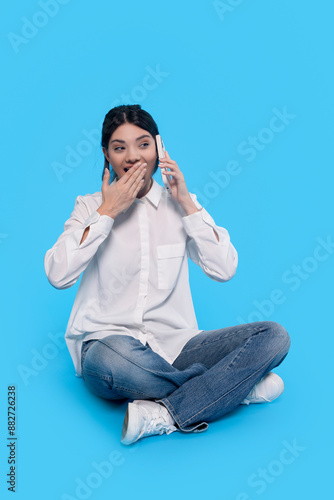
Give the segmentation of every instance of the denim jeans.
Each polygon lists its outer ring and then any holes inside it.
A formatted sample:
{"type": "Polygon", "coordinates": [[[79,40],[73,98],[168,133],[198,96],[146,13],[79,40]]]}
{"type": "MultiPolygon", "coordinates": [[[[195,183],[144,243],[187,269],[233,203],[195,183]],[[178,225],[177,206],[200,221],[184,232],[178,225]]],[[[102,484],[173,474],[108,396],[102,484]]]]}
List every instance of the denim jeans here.
{"type": "Polygon", "coordinates": [[[179,430],[185,432],[200,432],[206,430],[209,422],[218,418],[237,407],[249,393],[253,387],[263,376],[281,363],[287,354],[290,347],[290,336],[281,324],[271,321],[260,321],[214,330],[200,332],[187,342],[178,356],[172,364],[153,351],[148,344],[144,345],[138,340],[130,336],[114,334],[98,340],[90,340],[83,343],[81,360],[83,379],[90,390],[104,399],[133,399],[153,400],[164,405],[173,417],[179,430]]]}

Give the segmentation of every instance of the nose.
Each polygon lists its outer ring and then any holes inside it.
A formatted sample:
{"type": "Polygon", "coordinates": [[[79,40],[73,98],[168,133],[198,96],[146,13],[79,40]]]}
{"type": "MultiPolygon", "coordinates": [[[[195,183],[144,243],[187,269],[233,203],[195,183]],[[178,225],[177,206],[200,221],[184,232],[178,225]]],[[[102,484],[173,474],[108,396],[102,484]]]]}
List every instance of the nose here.
{"type": "Polygon", "coordinates": [[[137,151],[130,149],[128,149],[128,155],[127,153],[126,163],[128,164],[132,164],[140,160],[140,156],[137,151]]]}

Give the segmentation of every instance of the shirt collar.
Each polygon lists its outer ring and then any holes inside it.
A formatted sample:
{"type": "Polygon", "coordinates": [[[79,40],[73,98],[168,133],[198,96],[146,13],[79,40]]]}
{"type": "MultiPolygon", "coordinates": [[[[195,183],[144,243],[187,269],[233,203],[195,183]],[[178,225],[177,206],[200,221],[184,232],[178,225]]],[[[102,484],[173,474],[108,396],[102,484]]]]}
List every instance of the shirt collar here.
{"type": "MultiPolygon", "coordinates": [[[[147,199],[157,208],[159,204],[161,197],[162,192],[164,188],[160,185],[158,184],[156,180],[152,177],[153,182],[150,189],[146,195],[141,198],[136,198],[133,203],[137,203],[144,202],[145,198],[147,199]]],[[[127,207],[124,211],[121,212],[124,213],[131,207],[127,207]]],[[[117,180],[118,179],[114,179],[114,181],[110,184],[114,184],[117,180]]]]}
{"type": "Polygon", "coordinates": [[[159,204],[163,188],[156,181],[152,176],[152,178],[153,182],[151,187],[147,194],[143,197],[141,198],[142,200],[146,198],[157,208],[159,204]]]}

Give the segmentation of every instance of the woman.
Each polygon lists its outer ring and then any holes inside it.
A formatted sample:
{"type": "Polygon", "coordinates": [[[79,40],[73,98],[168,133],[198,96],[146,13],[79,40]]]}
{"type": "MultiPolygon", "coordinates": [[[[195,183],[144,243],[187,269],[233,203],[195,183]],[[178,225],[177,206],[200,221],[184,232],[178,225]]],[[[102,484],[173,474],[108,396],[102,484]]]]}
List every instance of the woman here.
{"type": "Polygon", "coordinates": [[[199,266],[207,276],[216,281],[223,282],[230,280],[236,272],[238,256],[226,229],[217,225],[207,211],[199,203],[195,194],[189,193],[181,169],[166,151],[166,158],[159,161],[155,137],[159,133],[155,120],[139,105],[121,105],[110,110],[105,117],[102,129],[102,149],[105,157],[101,192],[77,197],[73,211],[56,243],[45,255],[44,264],[49,282],[58,289],[70,288],[82,276],[65,335],[77,376],[82,377],[90,390],[104,399],[129,399],[120,442],[128,445],[145,436],[175,432],[198,432],[206,430],[209,423],[242,404],[269,402],[280,395],[285,387],[281,378],[270,370],[279,365],[287,354],[290,346],[289,334],[281,325],[272,321],[255,322],[210,331],[198,330],[188,279],[188,257],[199,266]],[[152,176],[159,169],[169,179],[170,191],[158,184],[152,176]]]}

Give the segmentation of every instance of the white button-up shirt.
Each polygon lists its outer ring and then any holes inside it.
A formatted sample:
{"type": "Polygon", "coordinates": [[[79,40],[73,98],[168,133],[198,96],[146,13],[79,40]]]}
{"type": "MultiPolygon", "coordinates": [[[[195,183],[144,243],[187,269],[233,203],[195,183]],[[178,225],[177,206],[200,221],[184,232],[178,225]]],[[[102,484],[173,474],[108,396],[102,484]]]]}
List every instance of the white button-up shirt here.
{"type": "Polygon", "coordinates": [[[144,344],[148,343],[152,349],[170,363],[174,361],[188,340],[203,330],[199,330],[194,310],[188,278],[188,258],[201,267],[205,274],[215,281],[226,282],[234,276],[238,261],[238,255],[225,228],[217,226],[211,216],[199,203],[195,194],[189,193],[199,212],[188,215],[171,195],[153,179],[153,183],[148,193],[140,199],[136,198],[132,204],[114,219],[106,215],[101,215],[96,211],[102,205],[102,192],[76,197],[73,213],[64,225],[64,231],[53,246],[46,253],[44,260],[45,272],[50,283],[57,289],[66,289],[75,284],[82,275],[65,334],[65,340],[74,364],[76,375],[81,377],[81,347],[84,340],[99,339],[112,334],[130,335],[144,344]],[[90,225],[86,239],[80,244],[84,231],[90,225]],[[214,233],[213,227],[219,236],[219,241],[214,233]]]}

